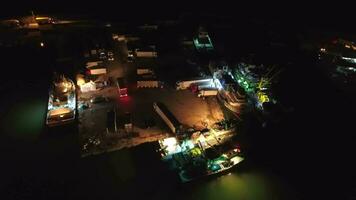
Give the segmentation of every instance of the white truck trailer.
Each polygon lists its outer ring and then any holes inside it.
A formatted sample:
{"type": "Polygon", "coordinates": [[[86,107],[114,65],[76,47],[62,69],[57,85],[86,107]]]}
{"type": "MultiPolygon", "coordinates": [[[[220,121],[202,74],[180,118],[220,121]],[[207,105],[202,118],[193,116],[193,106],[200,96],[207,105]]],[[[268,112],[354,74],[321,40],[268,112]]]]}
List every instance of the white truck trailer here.
{"type": "Polygon", "coordinates": [[[178,81],[176,84],[176,88],[177,90],[181,90],[189,88],[192,84],[205,85],[210,83],[213,84],[213,79],[211,78],[193,78],[195,79],[188,80],[178,81]]]}
{"type": "Polygon", "coordinates": [[[203,89],[205,90],[200,90],[198,94],[198,97],[202,97],[204,98],[210,96],[216,96],[218,94],[218,90],[216,89],[203,89]]]}
{"type": "Polygon", "coordinates": [[[148,68],[137,68],[137,75],[148,74],[154,74],[152,69],[148,68]]]}
{"type": "Polygon", "coordinates": [[[102,64],[104,62],[102,61],[91,61],[93,62],[88,62],[86,63],[86,67],[89,68],[95,67],[102,64]]]}
{"type": "Polygon", "coordinates": [[[91,68],[89,71],[91,75],[96,75],[107,74],[107,69],[105,68],[91,68]]]}
{"type": "Polygon", "coordinates": [[[175,117],[166,107],[163,103],[158,102],[154,102],[153,105],[153,107],[156,112],[162,119],[170,129],[173,133],[179,133],[182,127],[182,125],[175,117]]]}
{"type": "Polygon", "coordinates": [[[163,87],[161,83],[157,80],[138,80],[137,83],[137,88],[161,88],[163,87]]]}
{"type": "Polygon", "coordinates": [[[148,49],[147,50],[141,49],[135,49],[135,51],[136,57],[149,58],[154,58],[158,57],[157,53],[153,48],[152,50],[148,49]]]}

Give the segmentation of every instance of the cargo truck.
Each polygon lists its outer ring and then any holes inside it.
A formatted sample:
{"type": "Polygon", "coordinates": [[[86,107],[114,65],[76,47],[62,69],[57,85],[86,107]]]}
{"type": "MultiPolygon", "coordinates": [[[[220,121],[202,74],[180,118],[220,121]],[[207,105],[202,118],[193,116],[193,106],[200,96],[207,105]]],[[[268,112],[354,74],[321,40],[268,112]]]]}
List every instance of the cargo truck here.
{"type": "Polygon", "coordinates": [[[185,80],[176,82],[176,89],[179,90],[188,89],[192,84],[201,85],[205,85],[210,83],[213,84],[213,79],[211,78],[205,78],[199,77],[201,78],[196,78],[189,80],[185,80]]]}
{"type": "Polygon", "coordinates": [[[146,50],[142,49],[135,49],[136,58],[137,57],[153,58],[157,57],[157,52],[154,50],[149,50],[151,49],[146,50]]]}
{"type": "Polygon", "coordinates": [[[152,69],[148,68],[137,68],[137,75],[148,74],[154,74],[152,69]]]}
{"type": "Polygon", "coordinates": [[[158,102],[154,102],[153,104],[153,108],[166,124],[174,134],[180,133],[182,126],[181,124],[175,117],[167,108],[163,103],[158,102]]]}
{"type": "Polygon", "coordinates": [[[210,96],[216,96],[218,94],[218,90],[216,89],[203,89],[205,90],[200,90],[198,94],[198,97],[202,97],[204,98],[210,96]]]}

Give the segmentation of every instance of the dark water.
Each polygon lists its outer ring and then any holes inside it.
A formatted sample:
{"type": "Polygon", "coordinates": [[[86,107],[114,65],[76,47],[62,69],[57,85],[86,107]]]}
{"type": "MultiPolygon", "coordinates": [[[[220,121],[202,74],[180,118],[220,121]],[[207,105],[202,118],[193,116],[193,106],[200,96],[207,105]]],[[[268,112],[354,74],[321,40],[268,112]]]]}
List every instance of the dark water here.
{"type": "MultiPolygon", "coordinates": [[[[352,163],[352,141],[345,127],[338,127],[342,122],[331,123],[335,118],[320,117],[329,124],[320,123],[315,120],[332,101],[328,101],[324,104],[310,106],[301,111],[308,111],[308,117],[303,113],[292,119],[295,122],[283,125],[280,132],[269,131],[252,133],[247,139],[249,148],[254,150],[249,152],[250,156],[242,165],[232,170],[231,174],[215,178],[200,180],[191,184],[183,185],[179,184],[176,175],[168,170],[159,159],[154,147],[154,143],[146,144],[130,149],[126,149],[111,153],[80,159],[77,129],[71,126],[48,130],[43,126],[47,100],[45,85],[39,84],[39,86],[26,87],[17,89],[21,95],[13,91],[5,93],[10,97],[7,101],[2,101],[2,106],[1,129],[1,189],[7,199],[54,199],[58,198],[71,199],[82,197],[91,199],[132,197],[129,199],[299,199],[314,199],[319,196],[344,197],[348,196],[352,188],[348,183],[353,180],[352,163]],[[323,126],[331,127],[331,131],[326,131],[323,126]]],[[[333,114],[340,116],[347,111],[329,107],[333,114]]]]}
{"type": "Polygon", "coordinates": [[[283,199],[296,199],[297,194],[286,180],[274,174],[266,168],[247,159],[242,165],[232,170],[230,174],[200,180],[184,185],[180,183],[176,174],[170,171],[160,160],[159,156],[155,151],[157,143],[148,143],[133,148],[85,158],[80,158],[79,151],[78,134],[76,126],[67,126],[48,129],[44,126],[47,102],[47,81],[37,80],[34,85],[20,87],[16,90],[6,90],[9,98],[3,102],[1,120],[1,156],[3,160],[1,166],[1,193],[5,196],[1,199],[76,199],[80,198],[89,199],[121,199],[125,198],[134,199],[223,199],[252,199],[256,200],[283,199]]]}
{"type": "Polygon", "coordinates": [[[63,127],[41,132],[44,112],[43,107],[45,101],[38,100],[30,105],[19,107],[21,112],[14,110],[14,116],[7,116],[10,123],[16,123],[20,128],[14,128],[15,135],[8,135],[17,143],[12,143],[5,154],[8,162],[4,163],[2,168],[3,176],[3,188],[10,199],[14,198],[25,199],[42,198],[49,199],[61,197],[66,199],[79,198],[100,199],[129,197],[131,199],[257,199],[295,199],[295,192],[284,180],[259,167],[246,161],[243,165],[232,170],[230,174],[218,177],[205,179],[185,185],[180,184],[175,173],[170,172],[159,159],[158,155],[155,151],[156,143],[144,144],[133,148],[86,158],[79,158],[77,131],[72,127],[63,127]],[[26,117],[20,116],[26,113],[26,117]]]}

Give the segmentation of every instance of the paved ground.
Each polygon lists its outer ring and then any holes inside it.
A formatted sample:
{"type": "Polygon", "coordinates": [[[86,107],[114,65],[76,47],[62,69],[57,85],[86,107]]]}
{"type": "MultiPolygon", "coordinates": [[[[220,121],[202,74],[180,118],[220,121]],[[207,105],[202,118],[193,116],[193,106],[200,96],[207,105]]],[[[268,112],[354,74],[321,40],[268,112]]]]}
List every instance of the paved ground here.
{"type": "MultiPolygon", "coordinates": [[[[222,120],[224,117],[216,98],[208,98],[204,100],[187,90],[157,89],[139,89],[131,91],[130,96],[122,98],[118,98],[114,87],[109,87],[100,91],[87,94],[83,96],[98,95],[110,96],[110,101],[96,104],[91,104],[89,109],[79,111],[79,133],[83,146],[87,143],[93,143],[97,139],[101,143],[97,145],[104,151],[109,151],[137,145],[146,142],[158,140],[172,134],[167,126],[159,116],[154,112],[152,104],[156,101],[164,103],[168,108],[184,126],[199,129],[204,129],[205,123],[209,126],[218,121],[222,120]],[[118,133],[106,134],[106,112],[117,106],[117,114],[119,117],[128,112],[132,113],[133,126],[133,133],[125,133],[122,124],[118,121],[118,133]],[[154,120],[154,126],[147,129],[144,125],[146,119],[154,120]]],[[[94,148],[96,152],[99,149],[94,148]]]]}
{"type": "Polygon", "coordinates": [[[127,55],[127,48],[123,42],[117,44],[117,59],[107,65],[108,72],[107,76],[112,79],[119,77],[125,77],[129,82],[129,97],[119,98],[117,93],[117,89],[114,85],[110,85],[103,89],[97,91],[84,93],[79,93],[79,103],[85,102],[89,103],[90,108],[83,110],[79,109],[79,131],[82,154],[84,156],[117,150],[122,148],[135,146],[142,143],[154,141],[173,135],[168,127],[153,109],[153,102],[163,102],[168,108],[184,126],[198,129],[202,129],[220,120],[224,119],[224,115],[215,97],[209,98],[203,100],[188,90],[178,91],[171,88],[154,88],[149,89],[145,88],[137,89],[135,84],[136,70],[137,67],[154,67],[157,61],[154,59],[138,59],[131,63],[123,61],[126,53],[127,55]],[[108,133],[106,129],[106,112],[115,108],[118,118],[117,133],[108,133]],[[124,130],[124,126],[121,119],[126,112],[130,112],[132,116],[133,128],[132,132],[128,133],[124,130]],[[109,101],[95,104],[90,103],[90,99],[95,96],[102,96],[107,97],[109,101]],[[154,122],[149,128],[144,124],[148,121],[154,122]]]}
{"type": "Polygon", "coordinates": [[[206,122],[208,119],[208,124],[210,125],[215,122],[223,119],[223,114],[215,98],[208,98],[205,100],[199,98],[194,94],[187,90],[177,90],[162,88],[164,89],[160,89],[138,89],[131,92],[129,98],[121,98],[119,102],[119,110],[126,112],[130,112],[134,114],[134,119],[137,119],[136,123],[140,123],[140,119],[143,119],[154,112],[152,105],[155,101],[164,103],[167,107],[176,117],[182,124],[191,127],[197,126],[198,127],[202,125],[202,122],[206,122]]]}

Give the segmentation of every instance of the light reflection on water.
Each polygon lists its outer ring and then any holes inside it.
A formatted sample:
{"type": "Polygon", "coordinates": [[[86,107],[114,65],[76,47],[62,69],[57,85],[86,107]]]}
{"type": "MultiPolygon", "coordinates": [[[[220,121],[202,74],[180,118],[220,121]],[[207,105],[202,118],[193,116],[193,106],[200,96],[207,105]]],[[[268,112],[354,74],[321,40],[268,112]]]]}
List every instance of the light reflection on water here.
{"type": "Polygon", "coordinates": [[[296,199],[295,195],[287,185],[278,179],[274,176],[264,172],[255,171],[245,172],[239,172],[239,168],[231,173],[226,175],[221,176],[210,180],[205,181],[195,185],[191,188],[189,193],[184,193],[184,190],[180,195],[180,199],[193,199],[216,200],[216,199],[223,200],[240,199],[247,200],[266,200],[289,199],[296,199]]]}
{"type": "MultiPolygon", "coordinates": [[[[202,180],[185,185],[180,185],[170,178],[164,178],[160,166],[161,161],[156,158],[156,153],[153,149],[153,143],[136,147],[132,149],[126,149],[119,151],[83,159],[78,158],[79,167],[63,173],[80,183],[81,187],[76,189],[78,193],[86,193],[88,188],[99,194],[111,191],[115,194],[119,194],[123,193],[127,194],[123,188],[127,183],[131,183],[137,196],[145,195],[146,199],[169,199],[208,200],[270,200],[287,199],[291,200],[296,198],[291,189],[280,179],[262,170],[255,170],[257,166],[245,166],[243,170],[239,167],[233,169],[230,174],[202,180]],[[101,187],[98,180],[105,180],[106,187],[101,187]]],[[[44,124],[43,122],[46,110],[46,102],[38,99],[29,101],[22,101],[12,107],[7,115],[5,123],[9,123],[17,131],[12,131],[12,137],[22,140],[31,141],[36,140],[41,132],[44,124]]],[[[47,150],[55,149],[49,152],[58,152],[64,155],[64,159],[72,157],[73,151],[63,152],[58,150],[72,144],[76,150],[78,144],[74,144],[71,137],[63,137],[62,139],[56,138],[56,144],[60,140],[58,145],[50,144],[46,146],[47,150]]],[[[68,162],[58,162],[59,164],[68,162]]],[[[60,176],[55,178],[60,180],[60,176]]]]}
{"type": "Polygon", "coordinates": [[[42,131],[44,127],[44,123],[46,111],[45,107],[46,103],[38,99],[32,100],[34,99],[25,99],[20,101],[8,108],[9,112],[5,114],[4,121],[2,121],[2,127],[5,133],[11,134],[10,136],[20,140],[28,140],[32,141],[37,139],[42,131]]]}

